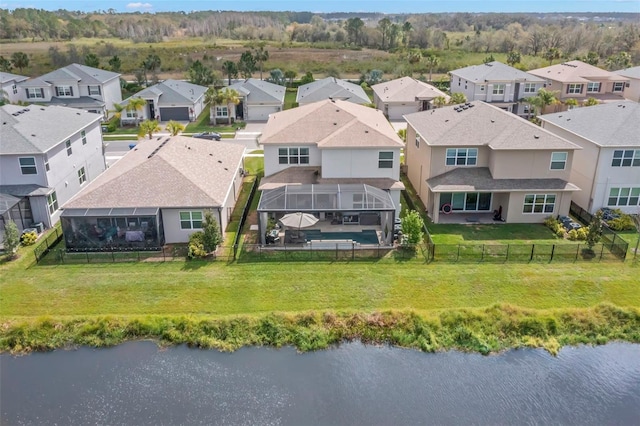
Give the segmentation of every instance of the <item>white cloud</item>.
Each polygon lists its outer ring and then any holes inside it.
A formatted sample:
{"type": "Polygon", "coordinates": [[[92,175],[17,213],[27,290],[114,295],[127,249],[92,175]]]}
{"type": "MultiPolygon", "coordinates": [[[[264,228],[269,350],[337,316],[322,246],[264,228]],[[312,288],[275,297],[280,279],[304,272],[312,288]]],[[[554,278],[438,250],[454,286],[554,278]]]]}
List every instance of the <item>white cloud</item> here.
{"type": "Polygon", "coordinates": [[[148,3],[136,2],[134,3],[130,3],[126,5],[126,8],[129,9],[143,9],[148,10],[152,8],[152,4],[148,3]]]}

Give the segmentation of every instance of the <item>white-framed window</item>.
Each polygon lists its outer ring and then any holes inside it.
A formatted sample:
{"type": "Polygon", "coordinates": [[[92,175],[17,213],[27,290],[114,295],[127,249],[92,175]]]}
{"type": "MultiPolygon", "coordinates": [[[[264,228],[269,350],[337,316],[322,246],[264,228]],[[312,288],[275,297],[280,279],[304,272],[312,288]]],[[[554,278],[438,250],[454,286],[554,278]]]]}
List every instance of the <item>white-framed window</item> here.
{"type": "Polygon", "coordinates": [[[52,214],[56,211],[57,211],[59,207],[56,193],[55,191],[53,192],[47,196],[47,203],[50,214],[52,214]]]}
{"type": "Polygon", "coordinates": [[[636,206],[640,206],[640,187],[623,187],[617,188],[612,188],[611,187],[607,205],[611,207],[636,206]]]}
{"type": "Polygon", "coordinates": [[[279,148],[278,150],[279,164],[309,164],[309,147],[290,147],[288,148],[279,148]]]}
{"type": "Polygon", "coordinates": [[[26,88],[26,91],[27,99],[43,99],[44,97],[44,89],[40,88],[26,88]]]}
{"type": "Polygon", "coordinates": [[[613,155],[612,163],[612,167],[640,167],[640,150],[614,150],[613,155]]]}
{"type": "Polygon", "coordinates": [[[524,93],[535,93],[537,92],[535,83],[524,83],[524,93]]]}
{"type": "Polygon", "coordinates": [[[86,133],[84,130],[81,131],[82,145],[86,145],[87,144],[86,133]]]}
{"type": "Polygon", "coordinates": [[[379,154],[378,167],[381,168],[393,168],[393,164],[394,154],[392,151],[380,151],[379,154]]]}
{"type": "Polygon", "coordinates": [[[136,110],[126,110],[126,115],[125,113],[126,118],[132,119],[136,119],[138,115],[136,110]]]}
{"type": "Polygon", "coordinates": [[[19,159],[19,163],[22,175],[33,175],[37,174],[37,169],[35,159],[34,157],[20,157],[19,159]]]}
{"type": "Polygon", "coordinates": [[[588,83],[587,84],[587,93],[599,93],[600,91],[601,83],[599,82],[590,82],[588,83]]]}
{"type": "Polygon", "coordinates": [[[50,169],[49,160],[47,156],[45,156],[44,161],[45,169],[47,172],[51,170],[50,169]]]}
{"type": "Polygon", "coordinates": [[[101,95],[100,85],[89,85],[88,87],[88,91],[89,95],[101,95]]]}
{"type": "Polygon", "coordinates": [[[552,152],[551,157],[550,169],[553,170],[565,170],[568,156],[568,152],[552,152]]]}
{"type": "Polygon", "coordinates": [[[86,177],[85,169],[86,168],[82,167],[78,170],[78,176],[79,184],[81,185],[86,182],[87,178],[86,177]]]}
{"type": "Polygon", "coordinates": [[[494,84],[493,87],[493,95],[503,95],[505,90],[506,85],[504,84],[494,84]]]}
{"type": "Polygon", "coordinates": [[[18,93],[17,85],[15,84],[13,84],[12,87],[12,92],[14,95],[18,93]]]}
{"type": "Polygon", "coordinates": [[[202,229],[203,213],[199,211],[179,211],[181,229],[202,229]]]}
{"type": "Polygon", "coordinates": [[[553,214],[555,207],[556,195],[552,194],[526,194],[524,200],[523,213],[528,214],[553,214]]]}
{"type": "Polygon", "coordinates": [[[415,144],[417,148],[420,148],[420,136],[416,136],[415,144]]]}
{"type": "Polygon", "coordinates": [[[73,96],[73,88],[70,86],[56,86],[55,89],[57,98],[58,97],[69,97],[73,96]]]}
{"type": "Polygon", "coordinates": [[[492,195],[490,192],[457,192],[453,193],[440,193],[440,210],[446,205],[449,204],[452,211],[491,211],[492,195]]]}
{"type": "Polygon", "coordinates": [[[581,94],[582,92],[583,84],[571,83],[573,84],[568,84],[567,89],[567,94],[581,94]]]}
{"type": "Polygon", "coordinates": [[[624,91],[625,83],[626,82],[614,82],[613,85],[613,92],[622,92],[624,91]]]}
{"type": "Polygon", "coordinates": [[[228,116],[228,107],[226,106],[216,106],[216,117],[220,117],[227,118],[228,116]]]}
{"type": "Polygon", "coordinates": [[[480,91],[484,91],[485,90],[485,86],[486,85],[482,84],[480,86],[479,84],[480,91]]]}
{"type": "Polygon", "coordinates": [[[446,150],[446,165],[469,166],[475,166],[477,163],[477,156],[478,152],[477,148],[450,148],[446,150]]]}
{"type": "Polygon", "coordinates": [[[66,151],[68,156],[72,155],[72,151],[71,142],[72,141],[68,140],[65,143],[66,151]]]}

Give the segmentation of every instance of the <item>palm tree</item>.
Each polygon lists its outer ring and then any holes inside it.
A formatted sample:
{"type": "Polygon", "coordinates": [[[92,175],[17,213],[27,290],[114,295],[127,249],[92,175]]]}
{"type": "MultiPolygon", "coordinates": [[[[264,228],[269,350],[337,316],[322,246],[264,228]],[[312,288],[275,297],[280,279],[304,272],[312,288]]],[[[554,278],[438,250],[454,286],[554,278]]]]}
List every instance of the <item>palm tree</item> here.
{"type": "Polygon", "coordinates": [[[415,67],[420,63],[423,58],[422,53],[418,50],[414,50],[409,52],[407,56],[407,60],[411,66],[410,69],[411,76],[413,76],[413,72],[415,67]]]}
{"type": "Polygon", "coordinates": [[[171,136],[175,136],[177,135],[185,129],[185,126],[178,122],[173,120],[170,120],[167,124],[165,128],[165,130],[169,132],[171,136]]]}
{"type": "Polygon", "coordinates": [[[289,87],[291,87],[293,82],[293,79],[297,76],[297,72],[292,70],[288,70],[284,72],[284,77],[288,79],[289,81],[289,87]]]}
{"type": "Polygon", "coordinates": [[[524,100],[534,106],[534,115],[543,114],[546,107],[548,106],[557,104],[559,102],[555,96],[557,92],[553,91],[549,91],[544,89],[540,89],[536,96],[527,98],[524,100]]]}
{"type": "Polygon", "coordinates": [[[228,88],[224,90],[223,89],[222,93],[224,101],[227,103],[228,111],[228,124],[231,125],[232,123],[231,119],[231,115],[232,108],[240,103],[240,94],[234,89],[230,89],[228,88]]]}
{"type": "Polygon", "coordinates": [[[227,75],[228,79],[228,85],[231,85],[231,79],[233,78],[237,78],[238,73],[238,69],[236,63],[232,61],[228,60],[223,63],[223,69],[227,75]]]}
{"type": "Polygon", "coordinates": [[[29,59],[26,53],[22,52],[14,52],[11,57],[11,61],[15,67],[20,69],[20,73],[25,68],[29,66],[29,59]]]}
{"type": "Polygon", "coordinates": [[[431,83],[432,79],[432,74],[433,68],[437,67],[440,63],[440,59],[436,56],[434,55],[430,55],[428,56],[427,56],[425,61],[427,65],[429,68],[429,80],[431,83]]]}
{"type": "Polygon", "coordinates": [[[456,93],[452,93],[449,102],[449,104],[453,105],[465,103],[467,100],[466,96],[463,93],[457,92],[456,93]]]}
{"type": "Polygon", "coordinates": [[[438,108],[440,108],[446,105],[447,101],[445,97],[443,96],[439,96],[435,98],[434,97],[433,104],[438,108]]]}
{"type": "Polygon", "coordinates": [[[269,58],[269,52],[263,48],[265,47],[260,45],[259,49],[254,49],[253,56],[254,60],[259,64],[260,74],[260,78],[262,81],[263,77],[263,63],[267,61],[269,58]]]}
{"type": "Polygon", "coordinates": [[[146,120],[140,123],[138,135],[139,137],[143,137],[147,134],[151,140],[154,132],[162,131],[160,127],[157,120],[146,120]]]}
{"type": "Polygon", "coordinates": [[[216,125],[217,123],[215,109],[216,106],[224,103],[225,99],[221,91],[216,90],[214,86],[210,86],[205,93],[204,102],[209,104],[210,110],[210,124],[216,125]]]}
{"type": "Polygon", "coordinates": [[[135,118],[136,126],[140,125],[139,124],[140,113],[147,104],[146,100],[139,97],[131,97],[124,109],[129,112],[135,112],[135,118]]]}
{"type": "Polygon", "coordinates": [[[550,48],[546,53],[545,51],[544,57],[549,60],[549,65],[550,67],[553,61],[553,60],[561,58],[560,57],[560,52],[558,48],[552,47],[554,48],[550,48]]]}
{"type": "Polygon", "coordinates": [[[108,113],[113,113],[113,117],[114,117],[118,120],[120,120],[122,115],[122,111],[126,110],[124,109],[126,108],[122,105],[117,103],[114,103],[113,106],[113,110],[108,111],[108,113]]]}

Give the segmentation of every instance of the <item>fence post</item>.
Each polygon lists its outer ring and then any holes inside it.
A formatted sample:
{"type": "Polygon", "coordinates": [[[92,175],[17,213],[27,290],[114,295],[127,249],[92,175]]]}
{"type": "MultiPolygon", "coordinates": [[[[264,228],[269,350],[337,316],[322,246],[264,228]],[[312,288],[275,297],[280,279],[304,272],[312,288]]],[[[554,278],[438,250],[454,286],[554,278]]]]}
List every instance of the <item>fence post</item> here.
{"type": "Polygon", "coordinates": [[[457,257],[456,262],[459,261],[460,253],[460,244],[458,244],[457,249],[457,257]]]}
{"type": "Polygon", "coordinates": [[[532,248],[530,257],[530,261],[532,261],[534,257],[535,245],[536,244],[532,244],[532,248]]]}
{"type": "Polygon", "coordinates": [[[352,260],[356,259],[355,258],[355,242],[352,241],[352,260]]]}
{"type": "Polygon", "coordinates": [[[603,260],[602,259],[605,246],[606,245],[602,244],[601,253],[600,252],[600,257],[599,261],[603,260]]]}
{"type": "Polygon", "coordinates": [[[556,244],[553,244],[552,247],[552,249],[550,257],[550,263],[553,260],[556,244]]]}
{"type": "Polygon", "coordinates": [[[577,246],[575,258],[574,262],[576,262],[578,258],[580,249],[580,243],[578,243],[577,246]]]}
{"type": "Polygon", "coordinates": [[[485,249],[485,244],[482,245],[482,250],[481,261],[485,260],[484,259],[485,249]]]}
{"type": "Polygon", "coordinates": [[[115,257],[113,248],[111,248],[112,259],[112,263],[115,263],[115,257]]]}
{"type": "Polygon", "coordinates": [[[508,261],[509,260],[509,256],[510,244],[507,244],[506,257],[505,261],[508,261]]]}
{"type": "Polygon", "coordinates": [[[88,263],[90,263],[89,254],[88,250],[86,253],[87,264],[88,263]]]}
{"type": "Polygon", "coordinates": [[[36,263],[39,263],[39,259],[37,254],[36,251],[37,250],[34,250],[34,254],[36,261],[36,263]]]}

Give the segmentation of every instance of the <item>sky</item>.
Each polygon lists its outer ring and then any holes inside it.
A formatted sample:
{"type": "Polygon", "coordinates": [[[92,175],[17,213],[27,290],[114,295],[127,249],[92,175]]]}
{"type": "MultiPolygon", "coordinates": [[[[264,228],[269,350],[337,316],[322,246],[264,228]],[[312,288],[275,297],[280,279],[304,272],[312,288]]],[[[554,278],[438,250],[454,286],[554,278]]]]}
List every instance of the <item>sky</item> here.
{"type": "Polygon", "coordinates": [[[351,0],[333,0],[299,1],[285,0],[179,0],[16,0],[0,0],[0,8],[9,9],[20,7],[29,7],[49,10],[68,9],[88,12],[112,8],[119,12],[150,12],[215,10],[256,11],[300,11],[323,12],[362,12],[407,13],[472,12],[633,12],[640,13],[640,0],[503,0],[351,0]]]}

